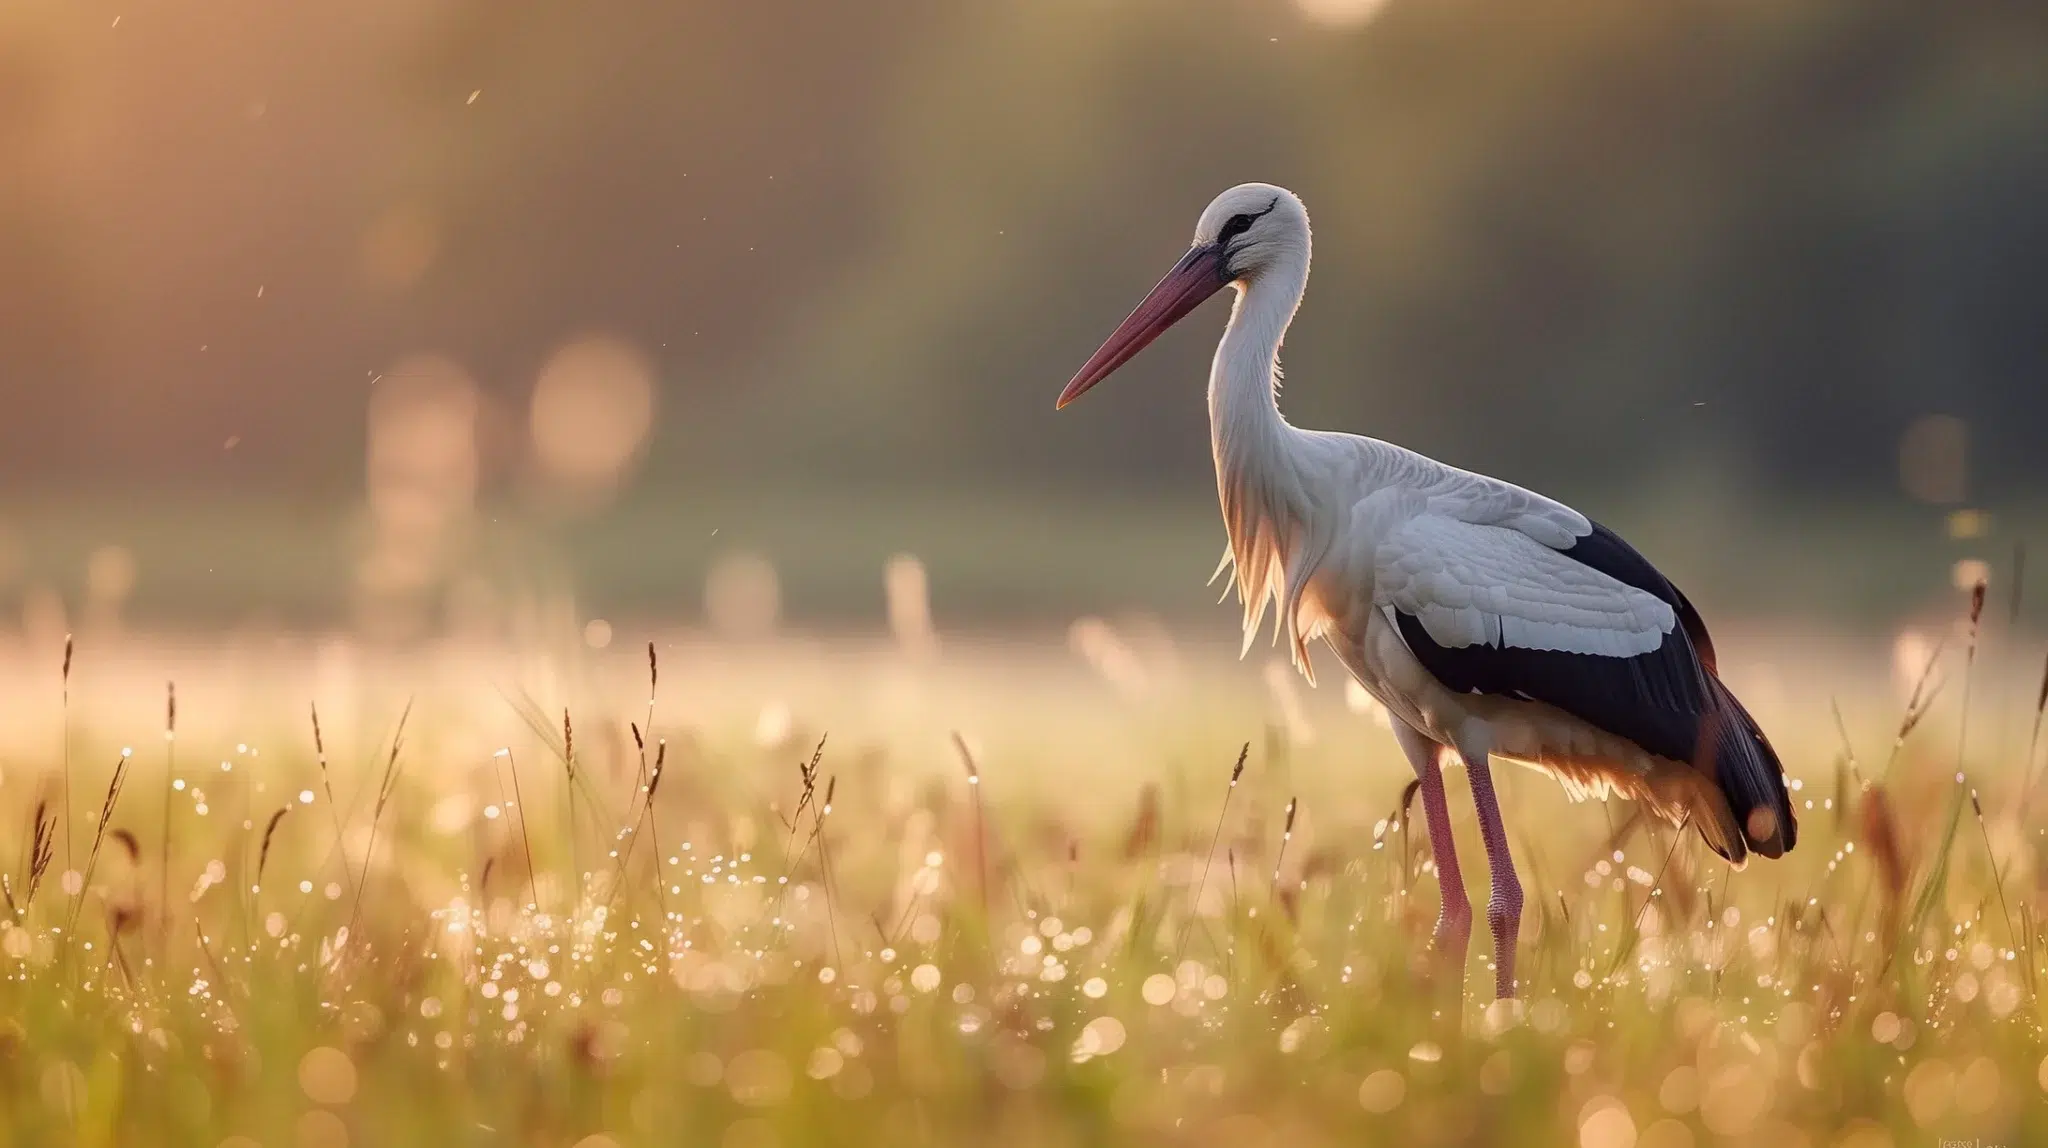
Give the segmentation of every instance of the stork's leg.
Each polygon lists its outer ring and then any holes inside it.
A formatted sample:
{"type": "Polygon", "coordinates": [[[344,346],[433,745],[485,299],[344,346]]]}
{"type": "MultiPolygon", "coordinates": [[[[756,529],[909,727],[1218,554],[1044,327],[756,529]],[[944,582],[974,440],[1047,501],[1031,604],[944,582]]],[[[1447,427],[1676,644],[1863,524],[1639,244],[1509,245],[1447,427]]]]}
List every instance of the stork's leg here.
{"type": "Polygon", "coordinates": [[[1513,862],[1488,763],[1488,754],[1483,747],[1459,747],[1466,766],[1478,816],[1481,834],[1488,856],[1492,886],[1486,914],[1494,942],[1497,997],[1510,999],[1516,995],[1515,965],[1517,940],[1524,897],[1513,862]]]}
{"type": "Polygon", "coordinates": [[[1396,738],[1418,776],[1433,858],[1438,874],[1441,893],[1441,907],[1434,933],[1434,944],[1445,961],[1461,972],[1469,943],[1473,913],[1461,878],[1454,844],[1439,757],[1442,747],[1399,720],[1394,722],[1396,738]]]}

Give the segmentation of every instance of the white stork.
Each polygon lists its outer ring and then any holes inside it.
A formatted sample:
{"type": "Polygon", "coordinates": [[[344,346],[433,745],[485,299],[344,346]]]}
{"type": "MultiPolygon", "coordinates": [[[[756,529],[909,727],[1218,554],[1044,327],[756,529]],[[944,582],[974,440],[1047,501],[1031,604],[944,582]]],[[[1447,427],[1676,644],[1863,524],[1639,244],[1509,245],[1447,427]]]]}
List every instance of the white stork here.
{"type": "Polygon", "coordinates": [[[1321,637],[1356,681],[1390,710],[1397,740],[1418,777],[1443,898],[1434,941],[1447,960],[1462,966],[1473,917],[1455,853],[1439,759],[1453,753],[1467,769],[1493,881],[1488,907],[1499,996],[1515,995],[1515,947],[1523,898],[1489,771],[1491,755],[1518,761],[1553,775],[1573,797],[1620,795],[1639,801],[1673,825],[1694,825],[1711,848],[1739,867],[1751,852],[1775,859],[1794,846],[1797,828],[1779,761],[1761,730],[1717,676],[1714,650],[1700,615],[1674,585],[1618,536],[1570,507],[1506,482],[1455,468],[1390,443],[1353,435],[1295,428],[1277,409],[1278,350],[1304,293],[1310,266],[1310,226],[1303,203],[1285,188],[1253,183],[1226,190],[1201,214],[1191,248],[1063,389],[1061,408],[1098,383],[1219,289],[1234,287],[1235,304],[1211,368],[1208,392],[1217,483],[1248,649],[1270,602],[1298,669],[1314,681],[1305,644],[1321,637]]]}

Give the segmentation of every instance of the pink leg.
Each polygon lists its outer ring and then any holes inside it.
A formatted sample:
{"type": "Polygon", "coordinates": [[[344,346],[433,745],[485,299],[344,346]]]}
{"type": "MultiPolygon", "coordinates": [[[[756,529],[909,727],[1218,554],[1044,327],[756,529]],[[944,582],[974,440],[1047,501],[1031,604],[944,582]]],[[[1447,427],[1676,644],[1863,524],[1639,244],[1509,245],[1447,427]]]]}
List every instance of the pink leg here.
{"type": "Polygon", "coordinates": [[[1514,998],[1517,990],[1515,975],[1516,947],[1523,901],[1523,894],[1513,863],[1485,752],[1460,751],[1466,765],[1491,872],[1492,888],[1487,908],[1487,917],[1494,941],[1497,997],[1514,998]]]}
{"type": "Polygon", "coordinates": [[[1471,931],[1472,912],[1459,870],[1439,760],[1440,746],[1404,724],[1396,721],[1395,735],[1418,776],[1433,858],[1440,882],[1441,908],[1434,932],[1435,947],[1447,963],[1462,971],[1471,931]]]}

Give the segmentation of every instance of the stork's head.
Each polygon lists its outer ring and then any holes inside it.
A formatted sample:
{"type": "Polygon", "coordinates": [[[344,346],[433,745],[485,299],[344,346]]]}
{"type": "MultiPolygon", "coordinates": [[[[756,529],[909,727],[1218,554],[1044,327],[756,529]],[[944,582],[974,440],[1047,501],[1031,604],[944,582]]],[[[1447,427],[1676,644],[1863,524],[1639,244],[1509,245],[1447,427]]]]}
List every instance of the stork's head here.
{"type": "Polygon", "coordinates": [[[1149,343],[1215,293],[1233,284],[1242,288],[1283,269],[1306,275],[1311,234],[1307,214],[1300,200],[1286,189],[1263,183],[1247,183],[1226,190],[1208,205],[1198,220],[1191,248],[1115,331],[1061,392],[1057,406],[1064,407],[1138,354],[1149,343]]]}

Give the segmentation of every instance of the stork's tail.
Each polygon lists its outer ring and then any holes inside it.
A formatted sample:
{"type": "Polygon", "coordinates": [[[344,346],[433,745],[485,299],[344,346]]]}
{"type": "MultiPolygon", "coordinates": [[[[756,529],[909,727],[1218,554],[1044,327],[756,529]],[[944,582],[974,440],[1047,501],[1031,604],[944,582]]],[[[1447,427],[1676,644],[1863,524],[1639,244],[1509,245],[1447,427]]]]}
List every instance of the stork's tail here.
{"type": "Polygon", "coordinates": [[[1719,679],[1711,676],[1717,709],[1703,721],[1695,767],[1713,784],[1725,802],[1727,818],[1695,816],[1700,832],[1711,848],[1739,868],[1751,852],[1774,859],[1793,849],[1798,827],[1778,757],[1756,722],[1719,679]]]}

